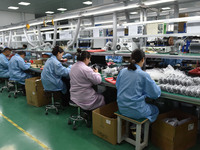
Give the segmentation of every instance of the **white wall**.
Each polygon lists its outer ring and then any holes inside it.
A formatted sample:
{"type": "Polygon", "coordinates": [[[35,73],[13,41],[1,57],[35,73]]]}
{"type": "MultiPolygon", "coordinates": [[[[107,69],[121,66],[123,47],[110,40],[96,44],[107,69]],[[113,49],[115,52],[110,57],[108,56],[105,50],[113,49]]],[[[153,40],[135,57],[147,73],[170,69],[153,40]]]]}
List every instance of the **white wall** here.
{"type": "Polygon", "coordinates": [[[35,14],[21,13],[10,12],[4,11],[0,11],[0,26],[11,25],[9,24],[14,24],[30,20],[35,19],[35,14]]]}

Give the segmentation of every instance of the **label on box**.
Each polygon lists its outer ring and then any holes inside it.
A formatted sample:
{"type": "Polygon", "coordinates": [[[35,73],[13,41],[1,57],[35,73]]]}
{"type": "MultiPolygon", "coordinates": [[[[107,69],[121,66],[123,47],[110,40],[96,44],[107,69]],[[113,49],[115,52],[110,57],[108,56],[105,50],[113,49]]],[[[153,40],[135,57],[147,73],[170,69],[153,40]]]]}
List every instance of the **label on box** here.
{"type": "Polygon", "coordinates": [[[33,95],[35,95],[35,92],[32,92],[33,95]]]}
{"type": "Polygon", "coordinates": [[[194,123],[190,124],[188,126],[188,131],[190,131],[194,129],[194,123]]]}
{"type": "Polygon", "coordinates": [[[106,123],[110,125],[111,123],[111,121],[110,120],[106,120],[106,123]]]}

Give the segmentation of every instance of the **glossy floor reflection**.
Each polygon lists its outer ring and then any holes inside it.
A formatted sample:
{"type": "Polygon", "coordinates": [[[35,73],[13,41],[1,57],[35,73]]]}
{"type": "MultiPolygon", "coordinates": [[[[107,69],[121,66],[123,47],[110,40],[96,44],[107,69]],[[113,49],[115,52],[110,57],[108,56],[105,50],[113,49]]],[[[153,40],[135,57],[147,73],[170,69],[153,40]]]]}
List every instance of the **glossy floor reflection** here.
{"type": "MultiPolygon", "coordinates": [[[[27,132],[37,140],[33,140],[30,136],[28,136],[11,123],[6,119],[0,115],[0,150],[41,150],[45,149],[58,150],[80,150],[84,149],[89,150],[133,150],[135,147],[125,142],[119,145],[113,145],[96,136],[92,132],[92,128],[87,128],[85,124],[79,127],[77,131],[72,131],[72,126],[68,126],[67,119],[72,112],[77,110],[71,107],[67,108],[58,115],[52,111],[46,117],[44,107],[39,108],[28,105],[26,101],[26,97],[20,95],[17,99],[12,98],[8,98],[8,94],[5,90],[4,92],[0,94],[0,112],[7,117],[21,128],[27,132]]],[[[149,142],[149,146],[144,149],[152,150],[156,150],[158,149],[149,142]]],[[[200,143],[191,149],[194,150],[200,150],[200,143]]],[[[200,141],[198,138],[198,144],[200,141]]]]}

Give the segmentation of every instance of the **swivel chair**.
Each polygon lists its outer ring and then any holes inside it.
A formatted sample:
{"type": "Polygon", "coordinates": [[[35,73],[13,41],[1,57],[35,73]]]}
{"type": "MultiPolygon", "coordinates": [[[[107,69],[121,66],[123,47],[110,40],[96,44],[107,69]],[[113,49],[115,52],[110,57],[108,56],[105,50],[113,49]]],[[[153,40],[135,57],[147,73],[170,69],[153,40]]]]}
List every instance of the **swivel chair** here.
{"type": "Polygon", "coordinates": [[[17,94],[20,93],[24,93],[23,89],[18,87],[19,85],[19,83],[18,82],[13,80],[9,80],[8,84],[10,84],[14,85],[14,89],[13,90],[9,88],[9,93],[8,97],[10,98],[12,93],[13,95],[14,93],[14,98],[17,98],[17,94]]]}
{"type": "Polygon", "coordinates": [[[77,104],[72,101],[69,101],[69,105],[73,107],[76,107],[77,109],[77,114],[75,115],[72,114],[68,119],[68,125],[71,125],[73,122],[73,130],[76,130],[78,126],[77,127],[77,122],[81,122],[84,121],[86,123],[87,127],[90,127],[90,125],[88,121],[88,118],[87,117],[83,117],[83,116],[87,116],[87,114],[83,112],[81,112],[81,107],[77,105],[77,104]]]}
{"type": "Polygon", "coordinates": [[[0,88],[0,93],[2,93],[4,89],[7,89],[9,91],[8,78],[0,78],[0,80],[4,81],[5,82],[4,86],[0,88]]]}
{"type": "Polygon", "coordinates": [[[56,111],[57,116],[59,113],[59,108],[61,108],[61,106],[60,102],[55,102],[54,99],[54,95],[55,95],[59,92],[61,91],[45,91],[46,94],[50,94],[51,96],[51,104],[45,106],[45,114],[48,115],[48,111],[49,109],[54,110],[55,108],[56,111]]]}

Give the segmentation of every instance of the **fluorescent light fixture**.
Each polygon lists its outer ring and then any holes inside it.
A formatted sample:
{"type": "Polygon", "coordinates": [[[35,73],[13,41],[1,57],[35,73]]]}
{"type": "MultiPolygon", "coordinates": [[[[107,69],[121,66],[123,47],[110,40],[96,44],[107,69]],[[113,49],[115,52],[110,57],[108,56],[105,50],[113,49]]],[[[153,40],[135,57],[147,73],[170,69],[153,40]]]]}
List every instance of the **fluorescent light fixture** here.
{"type": "Polygon", "coordinates": [[[66,11],[68,9],[64,8],[59,8],[56,10],[61,11],[66,11]]]}
{"type": "Polygon", "coordinates": [[[91,5],[93,3],[90,1],[86,1],[82,3],[86,5],[91,5]]]}
{"type": "Polygon", "coordinates": [[[145,5],[150,6],[148,5],[153,5],[165,3],[176,1],[177,0],[158,0],[156,1],[144,2],[145,5]]]}
{"type": "Polygon", "coordinates": [[[80,16],[78,15],[71,15],[73,16],[68,16],[60,18],[55,18],[54,21],[67,20],[67,19],[78,18],[80,16]]]}
{"type": "MultiPolygon", "coordinates": [[[[190,17],[176,18],[168,19],[158,20],[148,21],[140,22],[130,23],[122,24],[125,26],[134,25],[141,24],[156,23],[174,23],[183,22],[190,21],[194,21],[200,20],[200,16],[193,16],[195,17],[190,17]]],[[[200,22],[200,21],[197,21],[199,22],[200,22]]]]}
{"type": "Polygon", "coordinates": [[[113,23],[113,20],[109,20],[111,21],[107,21],[95,22],[95,24],[108,24],[113,23]]]}
{"type": "Polygon", "coordinates": [[[28,2],[21,2],[17,4],[22,5],[27,6],[31,4],[28,2]]]}
{"type": "Polygon", "coordinates": [[[44,13],[49,14],[53,14],[55,12],[51,11],[47,11],[44,13]]]}
{"type": "Polygon", "coordinates": [[[18,26],[4,29],[0,29],[0,32],[5,31],[11,30],[20,29],[26,27],[25,25],[21,25],[23,26],[18,26]]]}
{"type": "Polygon", "coordinates": [[[138,12],[130,12],[130,14],[134,15],[138,14],[138,12]]]}
{"type": "Polygon", "coordinates": [[[123,6],[116,8],[111,9],[103,10],[96,11],[83,13],[82,15],[85,16],[97,15],[107,13],[111,13],[117,11],[125,10],[128,9],[137,8],[140,6],[137,4],[131,4],[133,5],[123,6]]]}
{"type": "Polygon", "coordinates": [[[172,8],[168,7],[165,7],[160,9],[164,10],[170,10],[172,8]]]}
{"type": "Polygon", "coordinates": [[[12,9],[15,10],[19,9],[19,7],[11,6],[9,6],[8,9],[12,9]]]}

